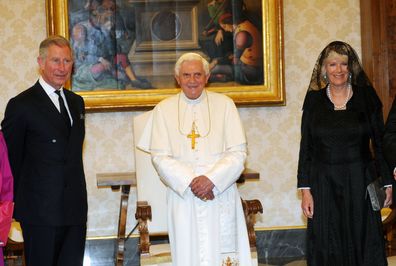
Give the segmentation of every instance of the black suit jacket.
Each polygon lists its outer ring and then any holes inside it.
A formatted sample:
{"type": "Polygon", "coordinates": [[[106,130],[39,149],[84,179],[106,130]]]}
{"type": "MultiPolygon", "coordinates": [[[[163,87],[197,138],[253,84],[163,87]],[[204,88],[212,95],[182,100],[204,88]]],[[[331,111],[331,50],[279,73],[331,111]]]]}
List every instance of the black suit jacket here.
{"type": "Polygon", "coordinates": [[[87,219],[87,193],[82,158],[82,147],[85,134],[84,109],[83,98],[68,90],[64,90],[67,102],[73,121],[73,125],[69,131],[59,112],[38,81],[34,86],[21,93],[9,101],[6,108],[4,120],[2,122],[2,128],[9,152],[9,158],[14,178],[15,207],[14,216],[17,220],[28,224],[58,226],[85,224],[87,219]]]}

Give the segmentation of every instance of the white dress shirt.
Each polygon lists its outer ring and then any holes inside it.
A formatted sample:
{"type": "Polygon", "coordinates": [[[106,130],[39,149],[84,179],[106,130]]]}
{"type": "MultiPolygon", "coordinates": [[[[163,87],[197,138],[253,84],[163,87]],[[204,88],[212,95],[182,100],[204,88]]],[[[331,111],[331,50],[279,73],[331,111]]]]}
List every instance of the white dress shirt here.
{"type": "MultiPolygon", "coordinates": [[[[55,93],[56,89],[55,89],[50,85],[40,76],[39,81],[40,84],[55,106],[58,110],[60,113],[60,109],[58,95],[55,93]]],[[[63,87],[62,86],[59,90],[65,104],[66,109],[71,122],[71,125],[73,125],[73,120],[71,116],[67,101],[63,91],[63,87]]]]}

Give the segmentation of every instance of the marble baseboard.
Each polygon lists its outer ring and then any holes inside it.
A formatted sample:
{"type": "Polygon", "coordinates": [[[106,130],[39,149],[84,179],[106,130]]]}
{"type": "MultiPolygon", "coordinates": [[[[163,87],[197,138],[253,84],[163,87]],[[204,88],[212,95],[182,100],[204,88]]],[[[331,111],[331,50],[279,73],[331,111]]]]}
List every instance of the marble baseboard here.
{"type": "Polygon", "coordinates": [[[257,238],[256,242],[258,254],[259,263],[263,263],[277,265],[284,265],[294,261],[303,259],[305,256],[305,249],[306,229],[291,229],[287,230],[277,230],[259,231],[255,233],[257,238]]]}
{"type": "MultiPolygon", "coordinates": [[[[259,265],[305,265],[303,260],[305,247],[305,229],[291,229],[289,230],[280,230],[256,231],[257,243],[257,248],[259,265]]],[[[95,240],[87,240],[86,246],[84,266],[114,266],[114,254],[116,246],[116,239],[97,239],[95,240]]],[[[129,238],[125,244],[125,257],[124,266],[139,266],[138,238],[129,238]]]]}
{"type": "MultiPolygon", "coordinates": [[[[116,239],[97,239],[93,240],[87,240],[86,245],[84,259],[84,266],[114,266],[115,264],[114,260],[115,256],[116,246],[117,242],[116,239]]],[[[139,259],[138,242],[139,238],[129,238],[125,243],[124,262],[124,266],[140,266],[139,259]]]]}

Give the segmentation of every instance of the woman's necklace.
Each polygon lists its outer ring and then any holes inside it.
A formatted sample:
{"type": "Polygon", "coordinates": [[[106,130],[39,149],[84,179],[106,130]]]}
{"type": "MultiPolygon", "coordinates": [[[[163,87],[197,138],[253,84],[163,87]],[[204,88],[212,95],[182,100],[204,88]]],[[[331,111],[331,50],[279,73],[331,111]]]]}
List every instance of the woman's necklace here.
{"type": "Polygon", "coordinates": [[[333,101],[331,94],[330,87],[330,83],[329,83],[326,89],[326,92],[328,97],[330,101],[334,106],[334,110],[345,110],[346,108],[346,106],[352,95],[352,89],[351,84],[348,84],[347,87],[347,95],[345,101],[342,105],[336,105],[333,101]]]}
{"type": "Polygon", "coordinates": [[[204,135],[202,137],[199,133],[198,128],[195,122],[195,118],[194,116],[190,133],[184,132],[182,131],[180,119],[180,97],[181,93],[179,93],[178,100],[178,129],[180,134],[186,136],[191,139],[191,149],[195,149],[196,139],[201,137],[203,138],[209,135],[209,134],[211,130],[211,117],[210,112],[209,101],[208,96],[206,90],[205,91],[207,104],[208,112],[209,127],[207,133],[204,135]]]}

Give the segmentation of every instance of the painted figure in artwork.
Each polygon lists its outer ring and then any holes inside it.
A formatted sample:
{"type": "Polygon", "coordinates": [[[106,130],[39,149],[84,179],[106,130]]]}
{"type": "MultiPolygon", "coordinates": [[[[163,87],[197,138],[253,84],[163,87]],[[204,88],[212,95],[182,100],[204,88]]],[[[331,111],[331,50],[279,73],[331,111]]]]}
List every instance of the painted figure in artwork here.
{"type": "Polygon", "coordinates": [[[255,25],[248,19],[243,16],[237,18],[229,13],[224,13],[219,19],[219,24],[224,31],[232,33],[234,42],[234,49],[233,53],[229,54],[227,58],[219,59],[215,59],[211,61],[212,76],[212,81],[221,80],[225,81],[230,80],[234,80],[242,84],[253,85],[262,84],[263,80],[263,62],[262,39],[261,33],[255,25]]]}
{"type": "Polygon", "coordinates": [[[124,18],[118,10],[114,0],[94,0],[87,3],[83,10],[76,12],[71,31],[71,42],[75,56],[75,69],[72,80],[73,84],[73,90],[77,90],[86,91],[98,89],[124,89],[128,88],[137,89],[147,89],[153,87],[148,80],[136,76],[131,63],[128,58],[127,54],[132,44],[133,40],[126,29],[124,18]]]}

